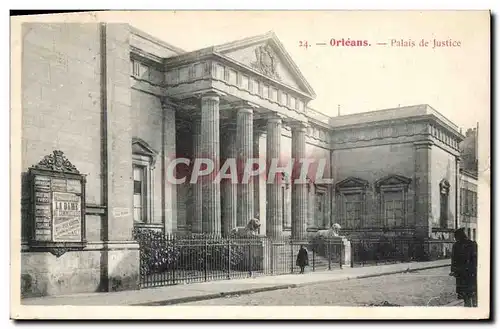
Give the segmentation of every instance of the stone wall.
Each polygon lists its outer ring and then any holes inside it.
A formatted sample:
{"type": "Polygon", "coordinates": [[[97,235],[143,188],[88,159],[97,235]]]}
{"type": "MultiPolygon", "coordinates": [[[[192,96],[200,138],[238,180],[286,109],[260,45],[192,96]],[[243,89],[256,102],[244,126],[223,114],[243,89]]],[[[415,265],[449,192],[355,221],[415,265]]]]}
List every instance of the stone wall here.
{"type": "Polygon", "coordinates": [[[131,164],[132,158],[130,111],[131,104],[129,26],[125,24],[107,24],[105,28],[99,24],[67,24],[25,23],[23,27],[22,58],[22,168],[23,174],[22,197],[23,244],[21,259],[21,295],[25,297],[101,291],[111,291],[138,288],[139,253],[137,244],[133,241],[132,232],[131,164]],[[83,251],[69,251],[58,258],[49,252],[31,251],[27,242],[29,238],[29,223],[25,213],[28,205],[28,188],[25,177],[28,168],[56,149],[63,151],[67,157],[87,179],[86,190],[86,226],[88,245],[83,251]]]}
{"type": "MultiPolygon", "coordinates": [[[[399,144],[395,144],[377,145],[369,147],[333,150],[333,176],[336,183],[340,182],[345,179],[352,177],[363,179],[369,183],[366,193],[365,216],[365,221],[364,226],[369,227],[379,227],[382,219],[381,215],[379,198],[375,186],[376,181],[390,175],[400,175],[409,178],[413,180],[409,187],[406,204],[407,210],[407,223],[411,226],[414,222],[413,214],[414,212],[414,182],[415,169],[414,148],[412,143],[399,144]]],[[[336,218],[333,222],[338,222],[340,214],[336,211],[334,217],[336,218]]],[[[338,210],[340,206],[340,200],[335,200],[335,206],[338,210]]]]}
{"type": "Polygon", "coordinates": [[[162,108],[159,96],[149,94],[140,90],[132,89],[131,94],[131,115],[132,133],[133,137],[139,138],[143,140],[159,155],[152,173],[153,177],[152,182],[152,217],[149,223],[162,224],[162,170],[161,162],[162,148],[162,108]]]}
{"type": "Polygon", "coordinates": [[[456,160],[455,156],[435,145],[431,148],[431,189],[432,193],[431,197],[432,203],[432,218],[431,216],[432,227],[440,227],[441,219],[440,202],[441,198],[440,191],[440,183],[444,180],[450,183],[448,199],[447,226],[445,227],[452,229],[455,227],[456,203],[456,192],[457,188],[456,179],[456,160]]]}

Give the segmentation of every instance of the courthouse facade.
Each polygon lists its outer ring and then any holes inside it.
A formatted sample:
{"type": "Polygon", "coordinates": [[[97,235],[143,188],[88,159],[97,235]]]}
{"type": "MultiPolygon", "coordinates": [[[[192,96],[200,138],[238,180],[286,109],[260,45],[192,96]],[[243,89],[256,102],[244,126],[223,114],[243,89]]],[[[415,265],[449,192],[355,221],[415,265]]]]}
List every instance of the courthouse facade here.
{"type": "MultiPolygon", "coordinates": [[[[259,234],[274,238],[289,235],[298,240],[306,240],[317,231],[340,222],[344,235],[411,235],[425,239],[449,239],[451,231],[459,225],[460,145],[464,137],[457,126],[426,104],[334,117],[327,116],[308,107],[316,95],[275,34],[269,33],[187,53],[126,24],[25,24],[23,28],[22,77],[22,289],[25,296],[131,289],[137,288],[139,248],[133,237],[133,228],[149,228],[171,233],[207,233],[224,234],[256,217],[262,223],[259,234]],[[279,158],[285,164],[289,159],[310,158],[324,165],[323,178],[332,179],[333,185],[317,182],[312,172],[305,184],[292,184],[287,174],[274,184],[267,184],[263,174],[244,184],[201,182],[174,184],[167,179],[171,161],[177,158],[197,159],[201,157],[213,159],[217,166],[226,159],[279,158]],[[45,201],[44,195],[72,201],[48,205],[47,212],[33,204],[45,201]],[[65,223],[63,216],[81,208],[81,226],[65,223]],[[57,240],[62,231],[67,236],[82,233],[78,243],[69,243],[69,238],[57,240]],[[61,216],[61,228],[56,231],[51,227],[54,214],[61,216]],[[83,187],[69,188],[76,181],[68,175],[82,177],[83,187]]],[[[176,177],[186,177],[191,167],[177,165],[176,177]]]]}

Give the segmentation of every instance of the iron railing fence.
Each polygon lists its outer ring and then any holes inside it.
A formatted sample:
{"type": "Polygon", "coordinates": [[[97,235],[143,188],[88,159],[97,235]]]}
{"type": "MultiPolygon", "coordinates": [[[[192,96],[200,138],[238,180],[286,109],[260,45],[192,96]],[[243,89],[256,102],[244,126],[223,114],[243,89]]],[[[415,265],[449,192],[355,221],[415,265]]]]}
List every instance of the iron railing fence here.
{"type": "Polygon", "coordinates": [[[390,238],[354,238],[350,239],[351,245],[351,266],[363,266],[402,262],[423,261],[427,261],[450,258],[453,242],[444,240],[431,240],[423,241],[417,238],[399,237],[394,237],[390,238]]]}
{"type": "Polygon", "coordinates": [[[166,235],[161,231],[141,229],[135,231],[134,235],[140,246],[140,281],[141,287],[150,287],[241,278],[265,275],[279,275],[297,272],[296,259],[299,248],[303,244],[308,251],[309,261],[308,271],[329,270],[342,267],[343,246],[340,240],[323,239],[322,241],[296,241],[289,238],[273,239],[262,237],[227,238],[215,235],[204,234],[179,236],[173,235],[166,235]]]}

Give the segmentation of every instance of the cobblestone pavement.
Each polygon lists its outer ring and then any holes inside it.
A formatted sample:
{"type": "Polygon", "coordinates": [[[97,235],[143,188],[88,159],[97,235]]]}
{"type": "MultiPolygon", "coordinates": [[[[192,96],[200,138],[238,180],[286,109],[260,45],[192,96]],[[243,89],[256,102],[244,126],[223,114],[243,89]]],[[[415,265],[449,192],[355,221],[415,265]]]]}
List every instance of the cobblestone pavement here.
{"type": "Polygon", "coordinates": [[[409,273],[391,275],[369,278],[318,284],[283,290],[264,292],[247,295],[222,298],[182,304],[183,305],[249,305],[258,306],[291,305],[306,306],[310,305],[361,306],[384,305],[389,306],[436,306],[448,304],[456,300],[454,278],[449,276],[449,267],[445,267],[409,273]]]}

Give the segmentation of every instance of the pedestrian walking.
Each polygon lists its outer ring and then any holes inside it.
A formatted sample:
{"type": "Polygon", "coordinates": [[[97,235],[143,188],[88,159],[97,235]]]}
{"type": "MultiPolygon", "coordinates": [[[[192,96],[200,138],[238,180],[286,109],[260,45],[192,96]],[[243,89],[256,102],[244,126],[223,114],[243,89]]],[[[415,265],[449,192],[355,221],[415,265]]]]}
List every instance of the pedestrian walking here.
{"type": "Polygon", "coordinates": [[[308,253],[306,249],[305,250],[304,245],[301,245],[299,251],[297,255],[296,264],[296,265],[300,267],[300,274],[303,274],[304,272],[305,266],[308,266],[308,253]]]}
{"type": "Polygon", "coordinates": [[[477,307],[477,243],[469,239],[465,233],[464,227],[456,230],[454,234],[456,242],[454,244],[452,250],[452,254],[451,271],[450,275],[456,277],[456,292],[459,299],[464,299],[464,307],[477,307]]]}

